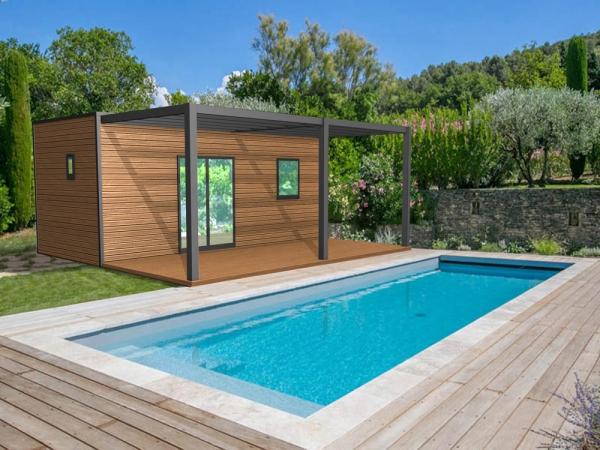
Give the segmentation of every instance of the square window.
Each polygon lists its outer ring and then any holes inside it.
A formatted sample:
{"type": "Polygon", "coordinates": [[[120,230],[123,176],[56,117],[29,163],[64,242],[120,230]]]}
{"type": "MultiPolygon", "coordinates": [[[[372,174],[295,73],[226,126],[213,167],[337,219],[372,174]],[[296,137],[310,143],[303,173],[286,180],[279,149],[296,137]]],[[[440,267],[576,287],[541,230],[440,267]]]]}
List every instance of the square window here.
{"type": "Polygon", "coordinates": [[[66,159],[66,175],[68,180],[74,180],[75,178],[75,155],[71,154],[67,154],[66,159]]]}
{"type": "Polygon", "coordinates": [[[299,159],[277,159],[277,199],[299,199],[299,159]]]}

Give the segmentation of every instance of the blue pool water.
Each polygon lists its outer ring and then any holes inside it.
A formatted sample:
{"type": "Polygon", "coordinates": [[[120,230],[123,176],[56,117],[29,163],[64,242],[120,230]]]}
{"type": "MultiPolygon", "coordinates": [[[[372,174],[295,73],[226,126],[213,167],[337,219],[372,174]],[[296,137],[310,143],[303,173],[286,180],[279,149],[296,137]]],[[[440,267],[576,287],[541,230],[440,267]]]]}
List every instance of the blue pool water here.
{"type": "Polygon", "coordinates": [[[267,296],[226,306],[185,314],[76,338],[73,340],[121,357],[304,416],[332,402],[555,274],[561,267],[518,267],[443,261],[435,259],[267,296]]]}

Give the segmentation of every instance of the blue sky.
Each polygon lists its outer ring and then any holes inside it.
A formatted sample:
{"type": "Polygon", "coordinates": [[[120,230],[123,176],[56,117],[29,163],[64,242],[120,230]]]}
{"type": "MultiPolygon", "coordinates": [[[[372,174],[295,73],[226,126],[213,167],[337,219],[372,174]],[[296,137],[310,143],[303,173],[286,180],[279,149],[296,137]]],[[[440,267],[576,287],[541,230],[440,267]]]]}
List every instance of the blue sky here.
{"type": "Polygon", "coordinates": [[[191,0],[178,1],[128,0],[0,0],[0,39],[14,37],[23,42],[38,42],[44,50],[54,38],[56,29],[68,25],[74,28],[100,26],[127,32],[133,39],[135,54],[145,63],[160,85],[172,91],[178,88],[190,93],[219,88],[226,73],[256,67],[257,55],[251,48],[251,41],[256,34],[258,14],[274,14],[277,18],[288,20],[293,35],[302,29],[305,19],[318,23],[332,34],[344,29],[349,29],[365,37],[379,49],[380,59],[393,65],[400,76],[410,76],[433,64],[454,60],[461,61],[478,60],[487,55],[504,54],[527,43],[553,41],[600,29],[600,0],[504,0],[500,1],[474,0],[438,0],[420,1],[390,0],[323,0],[277,1],[223,0],[219,1],[191,0]]]}

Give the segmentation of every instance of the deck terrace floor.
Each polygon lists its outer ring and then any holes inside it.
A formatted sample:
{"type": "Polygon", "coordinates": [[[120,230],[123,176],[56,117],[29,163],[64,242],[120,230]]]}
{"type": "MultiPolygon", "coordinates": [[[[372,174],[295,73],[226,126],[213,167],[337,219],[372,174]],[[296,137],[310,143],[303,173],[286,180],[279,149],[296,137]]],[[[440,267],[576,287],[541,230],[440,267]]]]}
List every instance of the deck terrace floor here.
{"type": "Polygon", "coordinates": [[[135,274],[147,276],[178,284],[194,286],[209,283],[307,267],[409,250],[409,248],[395,245],[356,241],[329,239],[329,260],[318,260],[317,240],[300,240],[288,243],[268,244],[249,247],[239,247],[215,250],[199,251],[200,280],[191,283],[186,280],[186,254],[177,254],[121,260],[105,264],[105,267],[135,274]]]}
{"type": "Polygon", "coordinates": [[[0,448],[12,450],[31,450],[38,449],[75,450],[98,449],[114,450],[129,449],[247,449],[272,448],[290,449],[294,447],[238,425],[215,418],[204,412],[138,387],[123,382],[0,336],[0,448]]]}

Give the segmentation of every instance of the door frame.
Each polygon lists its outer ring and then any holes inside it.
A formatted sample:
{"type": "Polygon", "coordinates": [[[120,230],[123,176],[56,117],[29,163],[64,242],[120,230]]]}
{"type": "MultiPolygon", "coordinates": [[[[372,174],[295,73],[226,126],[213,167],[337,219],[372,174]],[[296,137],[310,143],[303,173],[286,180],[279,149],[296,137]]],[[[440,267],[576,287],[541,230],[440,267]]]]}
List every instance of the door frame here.
{"type": "MultiPolygon", "coordinates": [[[[236,226],[236,198],[235,157],[231,156],[207,155],[198,155],[197,158],[205,161],[205,182],[206,208],[207,234],[206,238],[207,246],[198,246],[198,251],[205,251],[232,248],[236,246],[236,237],[237,233],[236,226]],[[210,207],[209,203],[210,187],[210,182],[208,162],[209,159],[227,159],[232,161],[232,206],[233,212],[232,216],[233,234],[233,239],[231,243],[218,244],[214,245],[210,245],[210,226],[209,221],[210,207]]],[[[181,227],[181,212],[180,205],[181,201],[180,190],[181,190],[179,169],[180,165],[180,159],[185,159],[185,155],[177,155],[176,160],[177,192],[177,227],[178,247],[179,253],[184,253],[187,248],[182,248],[181,227]]]]}

